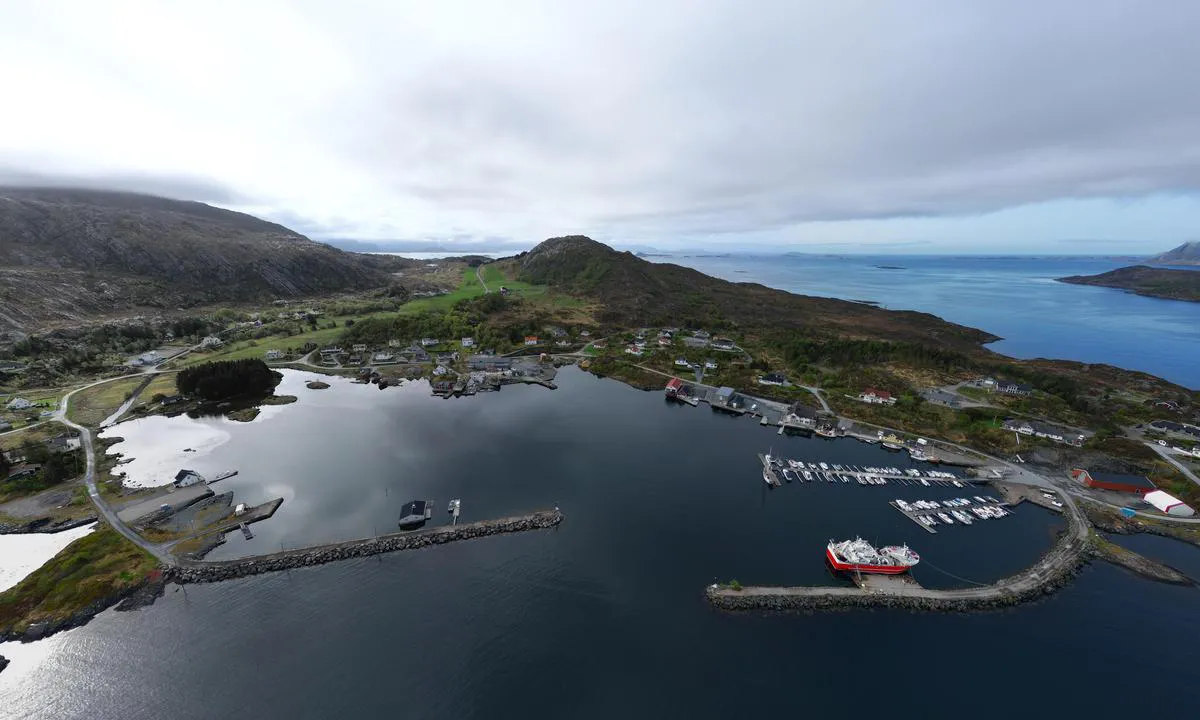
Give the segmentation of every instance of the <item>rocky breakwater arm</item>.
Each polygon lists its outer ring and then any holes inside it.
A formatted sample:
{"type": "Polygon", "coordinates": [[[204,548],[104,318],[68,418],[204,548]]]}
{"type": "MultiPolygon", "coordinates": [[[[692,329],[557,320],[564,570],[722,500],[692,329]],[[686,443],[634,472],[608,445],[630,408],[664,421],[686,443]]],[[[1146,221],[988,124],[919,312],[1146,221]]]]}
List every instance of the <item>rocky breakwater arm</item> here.
{"type": "Polygon", "coordinates": [[[532,514],[381,536],[310,547],[227,561],[186,561],[166,571],[167,579],[179,583],[215,582],[265,573],[317,565],[348,559],[404,550],[414,550],[456,541],[549,528],[559,525],[564,516],[556,507],[554,510],[536,512],[532,514]]]}
{"type": "Polygon", "coordinates": [[[706,589],[707,599],[717,608],[730,611],[812,611],[880,607],[919,611],[939,611],[960,612],[999,609],[1034,600],[1067,585],[1089,555],[1090,545],[1087,526],[1072,508],[1069,525],[1061,534],[1059,540],[1041,560],[1024,572],[985,586],[948,590],[926,589],[914,583],[899,583],[883,587],[732,587],[713,585],[706,589]]]}

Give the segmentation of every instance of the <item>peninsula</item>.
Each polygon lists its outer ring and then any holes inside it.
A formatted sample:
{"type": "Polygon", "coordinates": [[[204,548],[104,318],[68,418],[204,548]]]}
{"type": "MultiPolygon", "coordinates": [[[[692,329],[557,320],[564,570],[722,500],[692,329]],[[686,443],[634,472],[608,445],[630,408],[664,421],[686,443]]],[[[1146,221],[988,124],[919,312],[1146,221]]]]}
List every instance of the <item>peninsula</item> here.
{"type": "Polygon", "coordinates": [[[1065,283],[1106,287],[1125,290],[1140,295],[1157,298],[1196,302],[1200,302],[1200,270],[1185,270],[1151,267],[1143,265],[1119,268],[1119,269],[1095,275],[1062,277],[1056,280],[1065,283]]]}

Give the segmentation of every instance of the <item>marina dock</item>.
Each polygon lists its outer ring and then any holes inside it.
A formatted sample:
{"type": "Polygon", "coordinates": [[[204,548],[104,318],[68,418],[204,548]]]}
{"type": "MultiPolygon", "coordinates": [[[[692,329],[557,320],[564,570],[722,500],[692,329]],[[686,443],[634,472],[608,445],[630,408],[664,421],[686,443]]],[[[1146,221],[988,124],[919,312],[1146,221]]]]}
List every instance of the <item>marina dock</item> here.
{"type": "MultiPolygon", "coordinates": [[[[867,467],[824,463],[825,467],[817,462],[806,462],[774,457],[770,468],[777,477],[781,476],[788,482],[816,482],[849,483],[864,485],[879,485],[894,484],[931,487],[954,487],[966,489],[982,483],[977,479],[968,479],[943,470],[885,467],[867,467]]],[[[757,455],[765,470],[768,464],[763,454],[757,455]]]]}
{"type": "Polygon", "coordinates": [[[935,525],[950,525],[940,518],[940,513],[945,514],[952,518],[953,524],[967,526],[993,519],[1001,519],[1012,512],[1002,507],[1004,503],[990,495],[983,498],[988,502],[980,502],[975,496],[952,499],[951,500],[964,500],[968,504],[946,505],[947,500],[935,501],[910,501],[891,500],[888,504],[930,533],[936,534],[935,525]],[[989,514],[1000,511],[1005,515],[993,515],[981,517],[975,514],[973,507],[997,508],[999,510],[987,510],[989,514]],[[958,517],[952,514],[956,511],[965,514],[971,522],[965,523],[958,517]],[[937,503],[938,507],[917,507],[915,503],[937,503]],[[922,517],[932,518],[931,524],[921,521],[922,517]]]}

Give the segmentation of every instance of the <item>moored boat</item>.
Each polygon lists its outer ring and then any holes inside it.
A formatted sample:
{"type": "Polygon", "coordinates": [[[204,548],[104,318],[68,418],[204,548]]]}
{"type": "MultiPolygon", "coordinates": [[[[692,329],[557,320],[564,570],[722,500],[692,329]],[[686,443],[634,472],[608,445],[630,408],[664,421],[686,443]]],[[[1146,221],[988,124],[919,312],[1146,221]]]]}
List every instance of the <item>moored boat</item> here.
{"type": "Polygon", "coordinates": [[[878,550],[861,538],[838,542],[830,541],[827,546],[826,557],[832,567],[837,571],[876,574],[899,574],[907,571],[920,561],[918,554],[906,546],[886,546],[878,550]]]}

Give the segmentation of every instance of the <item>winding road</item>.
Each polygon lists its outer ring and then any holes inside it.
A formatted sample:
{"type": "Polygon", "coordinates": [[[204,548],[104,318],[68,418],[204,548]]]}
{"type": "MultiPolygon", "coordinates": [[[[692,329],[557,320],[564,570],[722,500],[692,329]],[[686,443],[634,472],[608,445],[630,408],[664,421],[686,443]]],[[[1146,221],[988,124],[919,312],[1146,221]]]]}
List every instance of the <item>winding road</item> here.
{"type": "Polygon", "coordinates": [[[487,285],[482,276],[482,269],[485,264],[482,264],[476,267],[476,274],[485,294],[491,293],[487,285]]]}

